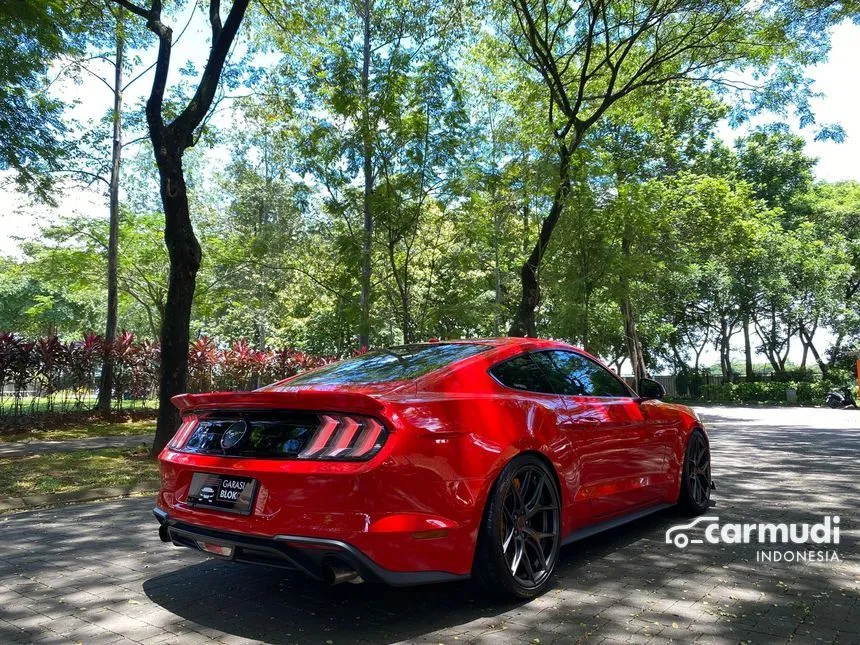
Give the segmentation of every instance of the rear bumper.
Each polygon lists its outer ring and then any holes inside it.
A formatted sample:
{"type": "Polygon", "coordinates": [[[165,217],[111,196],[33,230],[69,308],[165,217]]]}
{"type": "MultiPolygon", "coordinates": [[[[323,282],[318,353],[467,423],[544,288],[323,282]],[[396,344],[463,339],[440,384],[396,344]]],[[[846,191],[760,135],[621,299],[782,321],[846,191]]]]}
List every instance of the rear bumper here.
{"type": "MultiPolygon", "coordinates": [[[[282,542],[280,535],[315,540],[321,545],[344,544],[358,551],[381,570],[397,573],[442,572],[458,578],[470,574],[487,485],[486,478],[461,478],[441,457],[409,451],[409,457],[379,454],[369,462],[326,462],[229,458],[182,453],[168,448],[160,456],[162,483],[156,506],[174,523],[232,535],[282,542]],[[197,472],[250,477],[258,482],[251,513],[245,515],[221,512],[187,503],[192,477],[197,472]]],[[[391,436],[384,450],[390,450],[397,437],[391,436]]],[[[431,448],[435,445],[424,440],[421,447],[431,448]]]]}
{"type": "Polygon", "coordinates": [[[409,572],[388,570],[377,564],[356,547],[341,540],[285,535],[277,535],[269,538],[213,529],[186,523],[172,518],[164,509],[154,508],[153,513],[161,526],[160,534],[175,545],[202,550],[198,543],[204,542],[233,547],[233,556],[227,559],[237,562],[265,565],[299,571],[317,580],[323,580],[322,570],[324,565],[333,561],[344,563],[355,571],[366,581],[377,581],[393,586],[408,586],[453,581],[468,578],[468,574],[459,575],[441,571],[421,571],[409,572]]]}

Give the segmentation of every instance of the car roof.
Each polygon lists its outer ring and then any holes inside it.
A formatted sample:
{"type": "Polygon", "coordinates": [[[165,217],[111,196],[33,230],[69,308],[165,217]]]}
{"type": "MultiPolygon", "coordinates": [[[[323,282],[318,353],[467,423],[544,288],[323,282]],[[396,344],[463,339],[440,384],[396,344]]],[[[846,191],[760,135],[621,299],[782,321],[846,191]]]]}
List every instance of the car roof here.
{"type": "Polygon", "coordinates": [[[521,346],[527,349],[554,348],[558,347],[561,348],[573,349],[583,353],[588,353],[581,349],[563,341],[531,337],[496,337],[492,338],[477,338],[433,340],[423,342],[409,343],[409,345],[423,345],[456,343],[457,344],[484,344],[499,347],[521,346]]]}

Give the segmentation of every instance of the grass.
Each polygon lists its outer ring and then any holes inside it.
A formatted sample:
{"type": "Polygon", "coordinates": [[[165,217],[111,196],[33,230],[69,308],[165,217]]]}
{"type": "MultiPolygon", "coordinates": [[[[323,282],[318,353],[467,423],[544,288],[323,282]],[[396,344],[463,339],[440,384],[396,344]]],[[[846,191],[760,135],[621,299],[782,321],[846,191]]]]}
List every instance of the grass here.
{"type": "Polygon", "coordinates": [[[106,487],[135,485],[140,482],[158,479],[158,467],[156,462],[148,458],[146,452],[136,448],[111,448],[39,455],[33,456],[0,458],[0,487],[3,496],[15,497],[66,492],[106,487]]]}
{"type": "Polygon", "coordinates": [[[96,437],[131,436],[154,434],[155,430],[155,420],[149,420],[107,421],[98,419],[90,419],[83,423],[51,429],[34,429],[8,434],[0,434],[0,442],[58,441],[96,437]]]}
{"type": "MultiPolygon", "coordinates": [[[[97,404],[97,398],[93,396],[84,396],[79,399],[62,391],[55,394],[52,400],[45,396],[23,396],[18,405],[21,414],[30,414],[46,412],[69,412],[92,409],[97,404]]],[[[157,400],[151,399],[134,399],[122,401],[123,408],[129,410],[157,407],[157,400]]],[[[0,401],[0,414],[10,415],[16,412],[16,398],[6,393],[0,401]]],[[[113,406],[118,405],[114,399],[113,406]]]]}

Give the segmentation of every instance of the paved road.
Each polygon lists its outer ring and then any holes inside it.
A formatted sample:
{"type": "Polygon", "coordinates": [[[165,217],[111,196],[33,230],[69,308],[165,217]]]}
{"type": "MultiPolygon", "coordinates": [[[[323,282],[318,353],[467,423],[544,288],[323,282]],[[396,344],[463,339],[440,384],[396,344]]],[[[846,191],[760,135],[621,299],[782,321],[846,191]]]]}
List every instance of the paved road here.
{"type": "Polygon", "coordinates": [[[139,446],[143,444],[150,446],[154,437],[150,435],[130,436],[96,437],[88,438],[51,441],[38,440],[23,442],[0,442],[0,457],[18,457],[42,454],[94,449],[139,446]]]}
{"type": "Polygon", "coordinates": [[[401,590],[365,585],[321,586],[289,573],[207,559],[201,554],[159,542],[149,511],[151,500],[137,498],[0,517],[0,642],[106,643],[110,642],[173,643],[266,641],[276,643],[542,643],[740,643],[860,643],[860,573],[857,501],[860,497],[860,413],[851,411],[710,409],[703,411],[711,429],[717,506],[712,511],[723,521],[818,521],[824,513],[841,514],[840,563],[757,564],[754,546],[692,545],[682,551],[664,543],[664,531],[678,521],[671,514],[660,514],[564,549],[555,587],[543,597],[528,603],[497,605],[483,599],[464,583],[401,590]]]}

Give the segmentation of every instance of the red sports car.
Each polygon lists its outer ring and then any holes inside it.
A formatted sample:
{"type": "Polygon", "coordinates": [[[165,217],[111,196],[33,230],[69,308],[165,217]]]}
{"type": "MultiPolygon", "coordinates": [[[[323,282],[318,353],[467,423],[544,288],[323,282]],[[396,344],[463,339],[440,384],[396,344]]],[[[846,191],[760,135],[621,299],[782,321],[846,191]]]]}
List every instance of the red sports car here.
{"type": "Polygon", "coordinates": [[[709,442],[698,417],[688,408],[658,401],[664,390],[656,381],[642,380],[638,395],[593,356],[561,342],[507,337],[503,339],[416,344],[373,351],[249,392],[182,395],[173,399],[184,417],[181,427],[160,456],[163,483],[155,510],[162,539],[232,560],[291,568],[330,583],[376,579],[395,586],[474,578],[492,592],[526,599],[547,590],[562,545],[674,504],[695,515],[709,507],[711,484],[709,442]]]}

